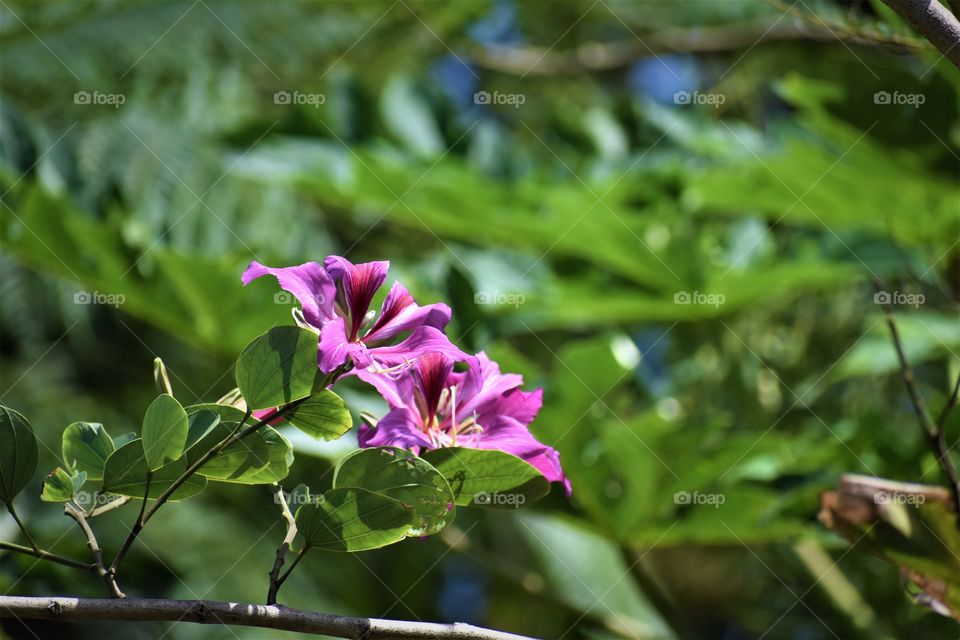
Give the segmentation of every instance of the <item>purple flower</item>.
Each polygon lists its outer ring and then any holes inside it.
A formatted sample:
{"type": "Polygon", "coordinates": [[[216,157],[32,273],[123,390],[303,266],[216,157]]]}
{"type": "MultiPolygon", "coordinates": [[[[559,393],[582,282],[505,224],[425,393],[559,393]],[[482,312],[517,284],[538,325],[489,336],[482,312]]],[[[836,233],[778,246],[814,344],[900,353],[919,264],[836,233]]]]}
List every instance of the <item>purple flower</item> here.
{"type": "Polygon", "coordinates": [[[442,331],[451,318],[450,308],[442,303],[420,306],[415,303],[410,293],[399,282],[394,283],[384,299],[379,314],[370,308],[374,297],[386,279],[389,262],[383,261],[355,264],[339,256],[328,256],[322,266],[314,261],[286,268],[271,268],[253,261],[241,277],[244,285],[264,275],[274,275],[283,289],[295,296],[301,305],[298,323],[319,332],[319,368],[327,374],[350,361],[358,368],[386,369],[411,362],[425,352],[440,352],[455,358],[466,355],[451,344],[442,331]]]}
{"type": "Polygon", "coordinates": [[[527,427],[542,406],[542,389],[526,392],[521,390],[522,378],[519,374],[502,374],[498,365],[482,352],[466,359],[467,371],[454,371],[455,359],[443,353],[429,353],[419,356],[414,365],[397,372],[358,370],[355,375],[377,388],[391,409],[375,426],[361,425],[359,432],[360,447],[395,446],[415,451],[450,446],[500,450],[520,457],[536,468],[551,482],[562,482],[569,495],[571,486],[561,470],[558,452],[536,440],[527,427]]]}

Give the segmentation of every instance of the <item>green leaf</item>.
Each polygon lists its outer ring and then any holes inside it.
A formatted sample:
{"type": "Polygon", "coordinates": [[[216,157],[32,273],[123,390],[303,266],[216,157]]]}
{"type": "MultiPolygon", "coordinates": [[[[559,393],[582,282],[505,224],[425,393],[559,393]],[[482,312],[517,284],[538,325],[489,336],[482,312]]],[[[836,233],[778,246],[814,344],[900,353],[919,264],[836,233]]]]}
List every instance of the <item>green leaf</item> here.
{"type": "Polygon", "coordinates": [[[9,503],[30,482],[37,466],[37,442],[29,423],[20,413],[0,405],[0,500],[9,503]]]}
{"type": "Polygon", "coordinates": [[[294,326],[281,326],[273,328],[250,343],[239,356],[236,367],[236,378],[238,386],[250,410],[273,408],[306,397],[313,393],[321,382],[322,375],[317,367],[318,337],[314,332],[294,326]]]}
{"type": "Polygon", "coordinates": [[[185,447],[187,450],[200,441],[212,431],[221,422],[221,416],[213,410],[201,409],[192,412],[187,408],[188,422],[188,432],[185,447]]]}
{"type": "MultiPolygon", "coordinates": [[[[146,480],[149,469],[145,456],[141,439],[135,439],[119,448],[110,455],[105,464],[102,491],[139,498],[143,498],[146,488],[146,480]]],[[[181,458],[157,469],[151,474],[148,498],[156,500],[187,469],[186,458],[181,458]]],[[[171,500],[181,500],[192,496],[203,490],[207,483],[206,478],[195,474],[173,492],[171,500]]]]}
{"type": "MultiPolygon", "coordinates": [[[[270,456],[269,445],[260,430],[259,430],[230,445],[199,468],[197,473],[214,480],[250,484],[256,484],[256,482],[248,482],[248,478],[254,476],[268,465],[270,456]]],[[[230,422],[220,422],[203,438],[186,453],[187,464],[191,465],[203,455],[236,432],[239,424],[230,422]]]]}
{"type": "Polygon", "coordinates": [[[113,440],[100,423],[76,422],[69,425],[64,431],[62,437],[62,458],[69,472],[85,472],[88,479],[95,481],[102,480],[105,461],[116,448],[113,440]]]}
{"type": "Polygon", "coordinates": [[[73,496],[77,488],[73,478],[62,468],[58,467],[44,478],[40,497],[42,501],[51,502],[64,502],[70,500],[73,496]]]}
{"type": "Polygon", "coordinates": [[[407,536],[422,536],[435,534],[452,522],[455,516],[454,496],[449,484],[442,474],[424,460],[405,450],[391,447],[359,449],[341,460],[335,468],[333,487],[359,487],[389,496],[412,508],[416,514],[407,536]]]}
{"type": "Polygon", "coordinates": [[[148,407],[143,421],[142,436],[143,448],[150,470],[157,470],[165,464],[179,459],[183,454],[187,441],[189,426],[187,415],[179,402],[169,395],[161,394],[148,407]]]}
{"type": "Polygon", "coordinates": [[[265,467],[257,471],[244,474],[242,482],[246,484],[266,484],[278,482],[287,477],[294,460],[294,453],[290,442],[280,433],[271,427],[265,426],[256,432],[267,442],[268,452],[267,457],[268,461],[265,467]]]}
{"type": "Polygon", "coordinates": [[[313,504],[302,505],[297,511],[296,518],[299,534],[304,538],[305,546],[330,551],[355,552],[383,547],[404,539],[413,524],[414,512],[399,501],[381,494],[357,488],[339,488],[328,491],[313,504]]]}
{"type": "Polygon", "coordinates": [[[349,431],[352,426],[352,418],[342,399],[335,393],[326,389],[310,397],[283,416],[287,421],[311,437],[318,440],[334,440],[339,438],[349,431]]]}
{"type": "Polygon", "coordinates": [[[491,508],[517,508],[537,500],[550,492],[549,482],[535,468],[516,456],[501,451],[448,447],[426,451],[422,457],[442,473],[449,483],[456,498],[455,503],[460,506],[479,506],[491,508]]]}
{"type": "Polygon", "coordinates": [[[210,411],[218,415],[221,421],[238,423],[243,420],[244,412],[233,406],[214,403],[200,403],[202,404],[191,405],[185,408],[185,410],[189,416],[199,411],[210,411]]]}

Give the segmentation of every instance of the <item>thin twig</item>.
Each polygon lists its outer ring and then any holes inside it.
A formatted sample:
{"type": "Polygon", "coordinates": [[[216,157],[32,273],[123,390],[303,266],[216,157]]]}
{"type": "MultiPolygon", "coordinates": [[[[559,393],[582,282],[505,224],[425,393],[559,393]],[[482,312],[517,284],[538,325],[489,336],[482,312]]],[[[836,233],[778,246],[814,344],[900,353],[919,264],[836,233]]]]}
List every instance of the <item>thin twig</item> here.
{"type": "Polygon", "coordinates": [[[40,551],[40,548],[19,517],[14,508],[12,501],[10,501],[5,503],[8,511],[15,521],[21,531],[29,542],[34,551],[40,551]]]}
{"type": "Polygon", "coordinates": [[[277,606],[203,600],[168,600],[135,598],[117,599],[95,599],[64,597],[40,597],[0,596],[0,618],[59,620],[162,621],[236,625],[282,630],[344,638],[371,640],[401,639],[438,640],[532,640],[526,637],[460,623],[446,624],[400,621],[335,615],[277,606]]]}
{"type": "Polygon", "coordinates": [[[74,568],[84,570],[95,570],[95,565],[91,563],[85,563],[41,549],[34,549],[13,543],[0,541],[0,549],[20,553],[74,568]]]}
{"type": "MultiPolygon", "coordinates": [[[[278,411],[246,428],[239,430],[210,449],[195,461],[158,496],[153,506],[139,517],[137,522],[125,540],[118,555],[111,564],[110,570],[115,574],[118,570],[123,556],[133,543],[144,526],[157,511],[161,507],[166,503],[175,492],[181,486],[211,459],[233,444],[240,441],[300,405],[307,398],[303,398],[283,406],[278,411]]],[[[241,427],[251,415],[251,411],[247,410],[241,423],[241,427]]]]}
{"type": "Polygon", "coordinates": [[[267,600],[268,605],[276,604],[278,590],[283,582],[279,575],[285,561],[285,557],[297,534],[296,520],[286,501],[282,487],[278,484],[273,484],[272,488],[275,501],[280,505],[282,516],[288,525],[285,537],[276,552],[275,562],[269,574],[269,586],[267,600]]]}
{"type": "Polygon", "coordinates": [[[95,508],[85,514],[89,518],[96,517],[125,505],[133,499],[127,495],[119,498],[111,500],[105,504],[95,508]]]}
{"type": "Polygon", "coordinates": [[[116,581],[114,574],[107,569],[104,564],[102,551],[94,533],[87,520],[83,511],[78,509],[68,503],[64,508],[64,512],[76,522],[83,532],[86,538],[87,544],[93,555],[95,570],[97,574],[103,581],[112,597],[117,598],[122,598],[126,596],[120,589],[116,581]]]}
{"type": "Polygon", "coordinates": [[[146,505],[149,498],[149,493],[152,474],[148,469],[145,480],[145,487],[144,494],[139,513],[131,530],[122,544],[108,570],[112,579],[115,580],[121,563],[145,524],[145,517],[146,505]]]}
{"type": "MultiPolygon", "coordinates": [[[[939,465],[949,481],[953,505],[960,524],[960,474],[949,455],[949,447],[946,441],[944,425],[949,410],[956,401],[957,388],[954,389],[953,395],[936,423],[932,420],[922,395],[918,389],[915,376],[908,362],[898,330],[889,296],[884,296],[883,309],[900,365],[901,374],[916,415],[939,465]]],[[[876,278],[875,283],[877,291],[881,293],[887,291],[882,279],[876,278]]]]}

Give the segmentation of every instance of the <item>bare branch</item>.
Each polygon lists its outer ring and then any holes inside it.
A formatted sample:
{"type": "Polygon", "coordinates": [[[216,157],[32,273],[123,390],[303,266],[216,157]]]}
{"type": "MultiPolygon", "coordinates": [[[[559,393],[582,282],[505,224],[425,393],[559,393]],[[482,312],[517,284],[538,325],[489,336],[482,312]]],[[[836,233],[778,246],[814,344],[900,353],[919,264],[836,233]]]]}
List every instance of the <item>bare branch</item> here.
{"type": "Polygon", "coordinates": [[[404,639],[439,640],[531,640],[526,637],[458,623],[446,624],[412,622],[344,616],[300,610],[277,605],[262,605],[200,600],[173,600],[132,598],[118,599],[94,599],[63,597],[40,597],[0,596],[0,618],[11,617],[26,619],[58,620],[163,621],[235,625],[275,629],[335,637],[369,640],[404,639]]]}
{"type": "MultiPolygon", "coordinates": [[[[907,360],[894,317],[891,303],[888,296],[886,301],[883,305],[883,309],[900,365],[902,378],[920,424],[926,436],[929,445],[936,456],[939,465],[949,481],[954,509],[960,519],[960,474],[949,455],[949,451],[943,426],[952,404],[956,402],[957,388],[945,407],[937,423],[933,423],[922,395],[917,387],[915,376],[907,360]]],[[[882,280],[877,278],[874,282],[878,292],[884,292],[886,288],[882,280]]]]}
{"type": "MultiPolygon", "coordinates": [[[[281,544],[277,549],[275,563],[269,575],[270,580],[267,601],[268,605],[276,604],[277,594],[279,589],[283,582],[280,576],[280,571],[284,564],[286,553],[290,548],[297,534],[296,520],[287,503],[282,488],[278,483],[272,486],[275,501],[280,505],[283,519],[287,522],[287,532],[281,544]]],[[[283,576],[289,575],[289,571],[283,576]]]]}
{"type": "Polygon", "coordinates": [[[911,24],[915,30],[928,40],[948,59],[960,69],[960,22],[950,11],[937,0],[882,0],[902,18],[911,24]]]}
{"type": "Polygon", "coordinates": [[[103,581],[111,595],[116,598],[122,598],[126,596],[120,589],[116,581],[114,574],[106,568],[103,559],[103,554],[95,535],[86,518],[83,512],[69,504],[64,507],[65,514],[74,519],[83,532],[87,540],[87,544],[93,555],[94,559],[94,570],[103,581]]]}
{"type": "Polygon", "coordinates": [[[91,563],[85,563],[40,549],[34,549],[13,543],[0,541],[0,549],[20,553],[74,568],[84,570],[95,570],[95,565],[91,563]]]}

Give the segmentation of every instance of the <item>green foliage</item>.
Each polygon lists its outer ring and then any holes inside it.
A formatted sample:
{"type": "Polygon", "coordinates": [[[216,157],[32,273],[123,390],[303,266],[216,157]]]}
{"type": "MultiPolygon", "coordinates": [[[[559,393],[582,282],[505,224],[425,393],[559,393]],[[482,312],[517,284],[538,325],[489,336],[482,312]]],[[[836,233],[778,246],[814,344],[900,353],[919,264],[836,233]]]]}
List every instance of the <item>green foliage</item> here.
{"type": "MultiPolygon", "coordinates": [[[[102,491],[138,498],[158,499],[188,468],[184,457],[166,464],[155,470],[150,469],[145,456],[142,439],[138,438],[116,449],[108,458],[104,467],[102,491]]],[[[206,487],[207,481],[203,476],[194,475],[176,489],[170,497],[172,501],[182,500],[198,494],[206,487]]]]}
{"type": "Polygon", "coordinates": [[[423,458],[437,469],[446,479],[452,489],[455,503],[461,506],[480,506],[484,507],[514,509],[542,498],[550,491],[550,485],[542,475],[528,463],[515,456],[501,451],[447,447],[424,452],[423,458]]]}
{"type": "Polygon", "coordinates": [[[425,460],[405,450],[391,447],[380,447],[355,451],[339,461],[334,471],[333,486],[337,488],[358,487],[393,498],[414,511],[414,521],[406,535],[415,537],[436,534],[455,519],[454,495],[445,477],[425,460]]]}
{"type": "Polygon", "coordinates": [[[190,425],[186,413],[180,404],[171,395],[161,394],[148,407],[143,422],[141,439],[144,452],[150,471],[155,471],[170,462],[178,460],[185,451],[190,425]]]}
{"type": "Polygon", "coordinates": [[[102,424],[85,422],[76,422],[69,425],[63,432],[61,450],[63,459],[68,471],[75,473],[85,473],[88,480],[95,481],[102,480],[104,466],[108,457],[116,448],[113,440],[104,428],[102,424]]]}
{"type": "Polygon", "coordinates": [[[354,552],[379,548],[402,540],[415,525],[415,513],[413,508],[385,495],[358,488],[349,487],[333,489],[320,496],[315,503],[300,506],[296,514],[297,528],[307,548],[329,551],[354,552]]]}
{"type": "Polygon", "coordinates": [[[0,500],[9,504],[17,494],[27,486],[36,470],[38,457],[37,442],[30,425],[21,414],[4,406],[0,406],[0,500]]]}
{"type": "Polygon", "coordinates": [[[305,398],[318,389],[322,376],[317,367],[318,336],[309,330],[291,326],[282,326],[271,329],[250,343],[241,353],[237,361],[236,370],[237,384],[250,409],[268,409],[305,398]]]}
{"type": "Polygon", "coordinates": [[[86,473],[81,471],[76,475],[72,477],[65,471],[59,467],[44,478],[40,497],[42,501],[51,502],[64,502],[72,499],[75,494],[83,485],[87,478],[86,473]]]}
{"type": "Polygon", "coordinates": [[[284,419],[311,437],[317,440],[334,440],[340,438],[349,431],[352,425],[352,418],[342,399],[335,392],[325,389],[308,398],[283,415],[284,419]]]}

